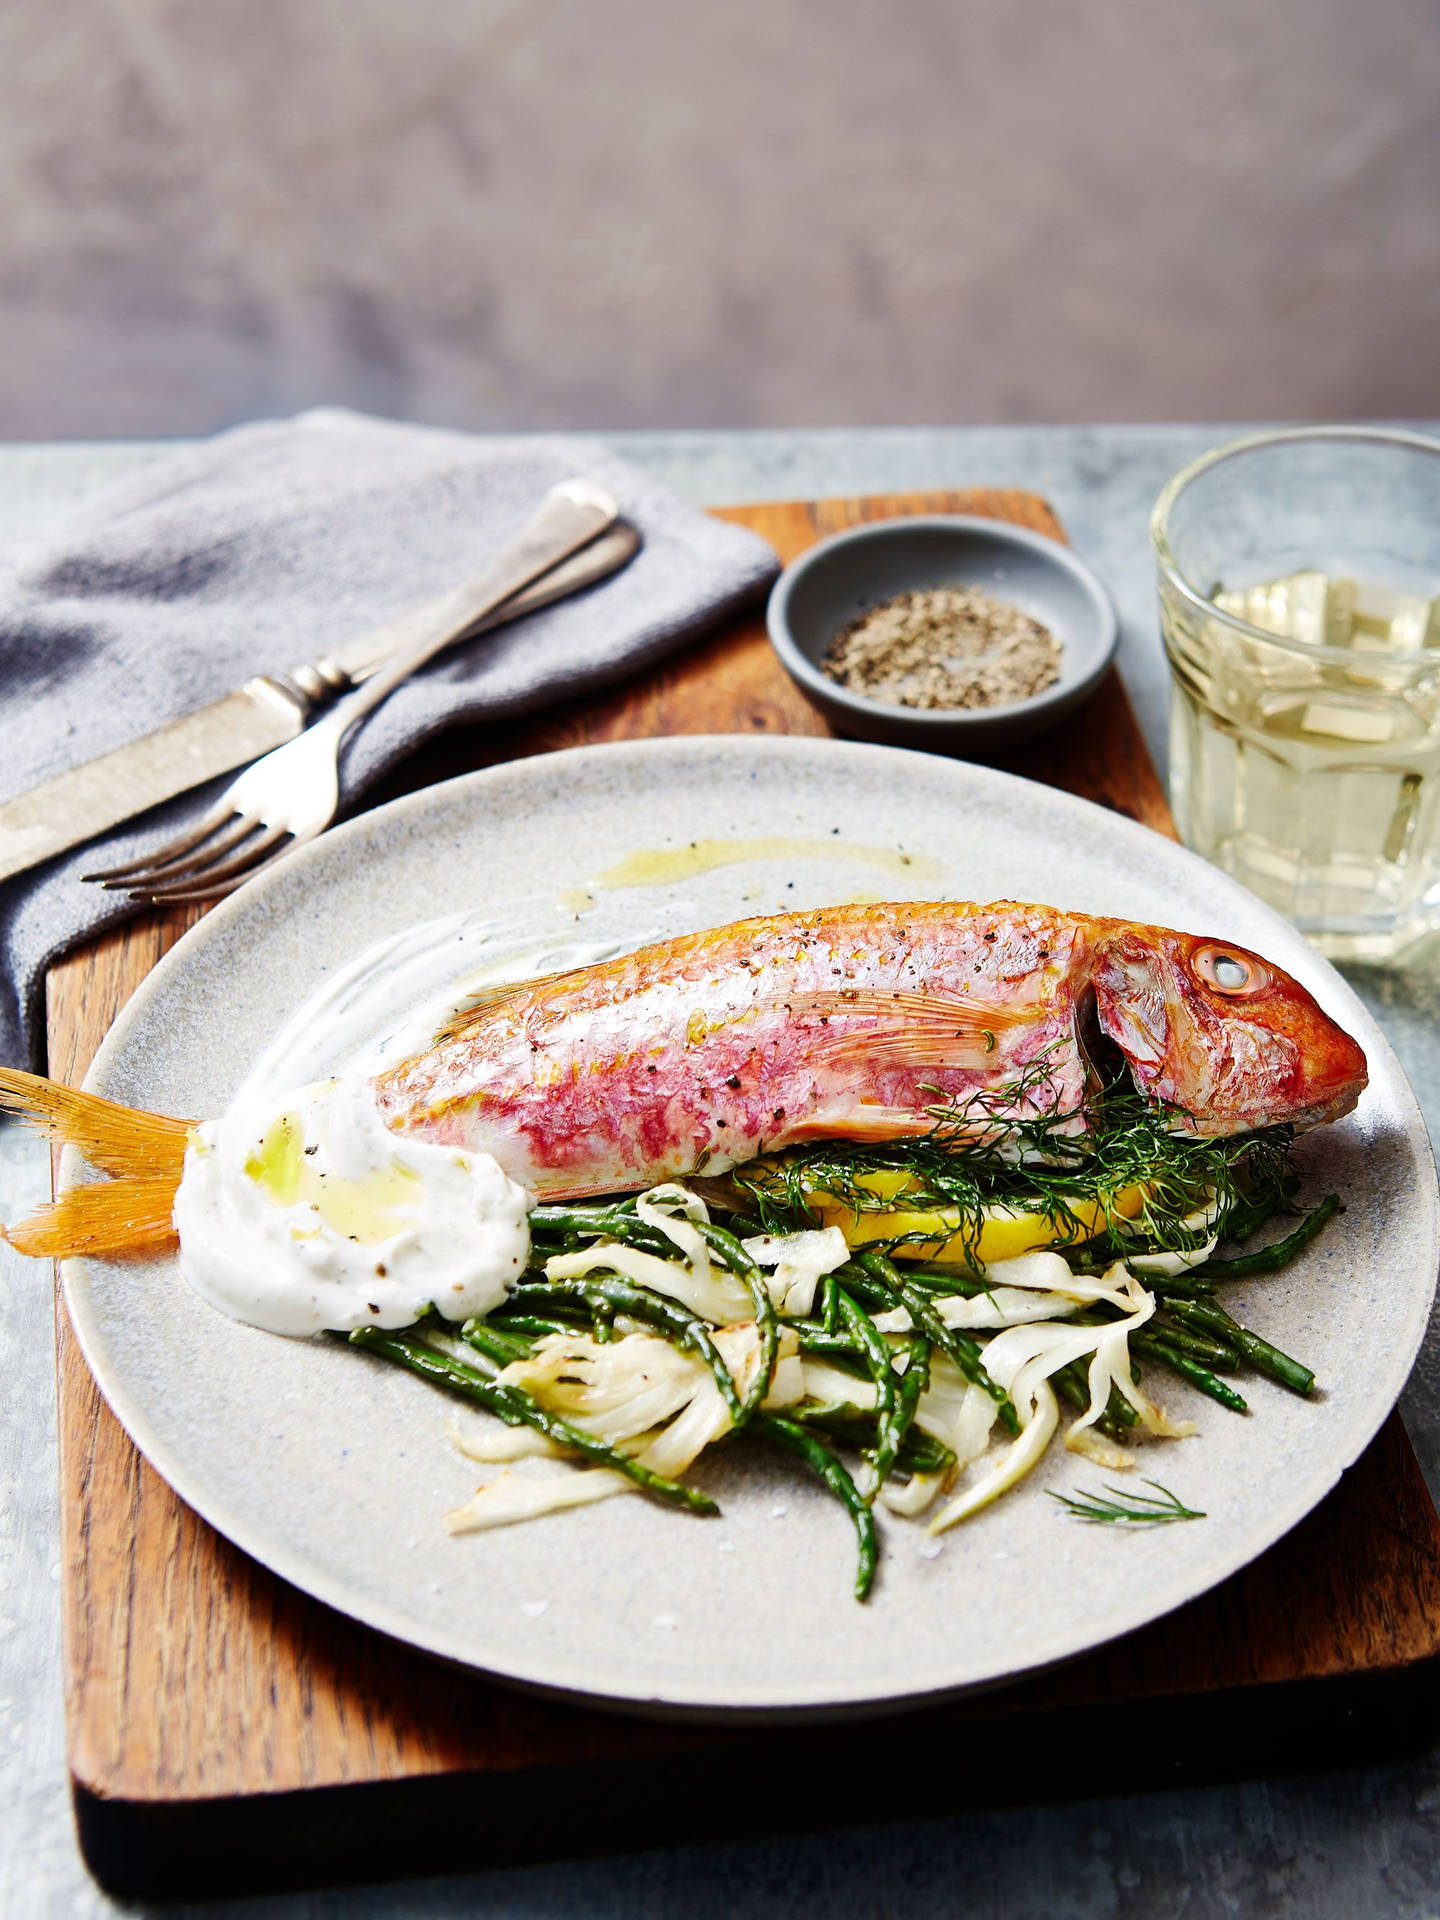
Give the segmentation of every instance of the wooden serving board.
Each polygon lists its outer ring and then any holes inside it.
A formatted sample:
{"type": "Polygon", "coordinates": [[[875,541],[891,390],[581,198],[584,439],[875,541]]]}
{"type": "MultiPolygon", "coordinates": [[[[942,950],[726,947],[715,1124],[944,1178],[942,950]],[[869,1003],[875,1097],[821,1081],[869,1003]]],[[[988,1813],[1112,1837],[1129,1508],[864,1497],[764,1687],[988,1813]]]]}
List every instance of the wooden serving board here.
{"type": "MultiPolygon", "coordinates": [[[[334,1613],[268,1573],[201,1522],[143,1461],[105,1405],[79,1352],[61,1302],[57,1306],[63,1579],[69,1754],[81,1844],[96,1876],[117,1892],[176,1896],[454,1869],[857,1818],[856,1797],[832,1782],[870,1780],[863,1819],[1308,1765],[1355,1764],[1372,1746],[1392,1757],[1431,1729],[1440,1623],[1440,1525],[1398,1417],[1304,1524],[1251,1566],[1182,1611],[1068,1666],[995,1693],[904,1717],[824,1728],[725,1730],[672,1725],[555,1704],[449,1668],[334,1613]],[[902,1767],[875,1766],[875,1755],[904,1752],[902,1767]],[[749,1810],[716,1826],[717,1807],[749,1810]]],[[[776,665],[757,613],[604,696],[529,721],[450,735],[405,787],[502,760],[582,743],[695,732],[828,733],[827,725],[776,665]]],[[[1006,756],[1003,763],[1173,834],[1167,806],[1122,686],[1113,675],[1066,731],[1006,756]]],[[[49,979],[50,1071],[77,1083],[117,1011],[192,917],[175,913],[135,922],[56,965],[49,979]]],[[[858,522],[914,512],[957,511],[1004,518],[1064,538],[1047,503],[1025,492],[964,491],[730,508],[723,516],[760,530],[788,561],[819,537],[858,522]]]]}

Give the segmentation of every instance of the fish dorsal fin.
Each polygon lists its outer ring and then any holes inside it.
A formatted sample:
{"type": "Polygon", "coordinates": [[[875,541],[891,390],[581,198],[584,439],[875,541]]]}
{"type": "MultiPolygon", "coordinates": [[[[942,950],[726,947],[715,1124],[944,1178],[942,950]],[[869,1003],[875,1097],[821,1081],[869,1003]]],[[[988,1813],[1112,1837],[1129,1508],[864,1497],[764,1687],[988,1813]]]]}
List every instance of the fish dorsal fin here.
{"type": "Polygon", "coordinates": [[[862,1018],[876,1025],[813,1037],[809,1050],[829,1067],[877,1061],[912,1068],[981,1066],[987,1063],[1005,1029],[1034,1019],[1033,1005],[1004,1008],[961,994],[927,994],[907,990],[839,989],[788,995],[783,1004],[792,1014],[821,1020],[862,1018]]]}

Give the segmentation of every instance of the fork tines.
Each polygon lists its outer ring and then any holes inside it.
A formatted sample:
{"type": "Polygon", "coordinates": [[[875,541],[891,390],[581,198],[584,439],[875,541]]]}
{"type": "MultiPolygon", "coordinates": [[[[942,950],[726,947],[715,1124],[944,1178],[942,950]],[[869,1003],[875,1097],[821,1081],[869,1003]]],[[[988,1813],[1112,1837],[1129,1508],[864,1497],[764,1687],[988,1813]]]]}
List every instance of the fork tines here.
{"type": "Polygon", "coordinates": [[[258,814],[240,813],[223,801],[210,810],[198,823],[135,861],[81,876],[87,881],[100,882],[107,891],[126,891],[136,903],[207,901],[221,898],[283,853],[282,843],[294,837],[285,826],[266,826],[258,814]]]}

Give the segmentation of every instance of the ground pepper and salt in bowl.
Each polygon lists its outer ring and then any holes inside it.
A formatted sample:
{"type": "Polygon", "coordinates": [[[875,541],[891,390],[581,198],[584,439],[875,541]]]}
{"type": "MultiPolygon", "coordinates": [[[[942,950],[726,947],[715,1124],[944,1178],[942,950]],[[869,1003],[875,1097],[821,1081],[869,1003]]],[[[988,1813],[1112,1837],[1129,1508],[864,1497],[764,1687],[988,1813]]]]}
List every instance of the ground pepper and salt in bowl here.
{"type": "Polygon", "coordinates": [[[861,614],[836,635],[821,662],[822,670],[839,685],[887,702],[920,709],[973,709],[1006,706],[1046,691],[1060,680],[1061,646],[1048,628],[1013,605],[974,587],[943,587],[903,592],[861,614]]]}
{"type": "Polygon", "coordinates": [[[1115,613],[1104,588],[1067,547],[1024,528],[980,517],[935,515],[875,522],[823,541],[786,569],[772,592],[766,620],[776,653],[796,683],[842,733],[898,744],[979,755],[1012,744],[1059,722],[1091,693],[1110,664],[1117,636],[1115,613]]]}

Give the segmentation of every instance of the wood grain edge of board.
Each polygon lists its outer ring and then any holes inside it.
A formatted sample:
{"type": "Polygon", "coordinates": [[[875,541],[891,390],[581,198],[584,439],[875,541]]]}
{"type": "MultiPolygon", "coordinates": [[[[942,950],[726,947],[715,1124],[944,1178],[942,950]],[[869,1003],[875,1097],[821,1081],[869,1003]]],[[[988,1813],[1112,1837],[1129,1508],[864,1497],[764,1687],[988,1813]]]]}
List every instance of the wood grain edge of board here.
{"type": "Polygon", "coordinates": [[[967,487],[806,500],[775,500],[709,508],[712,516],[749,527],[771,541],[784,565],[820,540],[861,525],[897,517],[925,514],[968,515],[1017,523],[1068,545],[1066,533],[1048,499],[1027,490],[967,487]]]}
{"type": "MultiPolygon", "coordinates": [[[[98,1796],[167,1802],[358,1781],[405,1779],[462,1768],[535,1765],[557,1750],[668,1752],[726,1735],[615,1719],[512,1694],[476,1676],[455,1677],[287,1588],[204,1526],[138,1456],[102,1402],[60,1307],[63,1520],[71,1763],[77,1783],[98,1796]],[[149,1646],[132,1644],[137,1596],[145,1596],[149,1646]],[[197,1672],[239,1692],[220,1697],[195,1684],[197,1672]],[[257,1718],[270,1724],[258,1741],[249,1733],[257,1718]]],[[[782,674],[752,617],[590,709],[574,738],[617,738],[672,731],[711,730],[716,699],[752,694],[768,728],[824,733],[828,729],[782,674]]],[[[54,1072],[78,1081],[119,1006],[188,923],[175,917],[123,927],[53,969],[48,990],[54,1072]]],[[[1092,794],[1167,834],[1174,829],[1119,679],[1095,699],[1080,751],[1041,748],[1036,776],[1092,794]]],[[[721,511],[771,538],[784,559],[845,525],[917,511],[986,511],[1064,538],[1050,508],[1034,495],[1003,495],[961,491],[812,503],[776,502],[721,511]]],[[[938,1710],[953,1715],[1015,1713],[1046,1704],[1047,1691],[1074,1700],[1181,1690],[1165,1621],[1055,1676],[1042,1676],[989,1702],[938,1710]]],[[[1371,1663],[1408,1662],[1424,1634],[1416,1619],[1440,1618],[1440,1597],[1379,1623],[1365,1641],[1371,1663]]],[[[1315,1646],[1291,1600],[1289,1650],[1275,1648],[1269,1622],[1252,1621],[1271,1636],[1271,1656],[1252,1663],[1256,1679],[1307,1671],[1299,1643],[1315,1646]]],[[[1190,1686],[1228,1687],[1245,1673],[1223,1662],[1191,1671],[1190,1686]]],[[[1354,1645],[1330,1644],[1317,1670],[1350,1671],[1354,1645]]],[[[1399,1475],[1419,1473],[1398,1423],[1399,1475]]]]}

